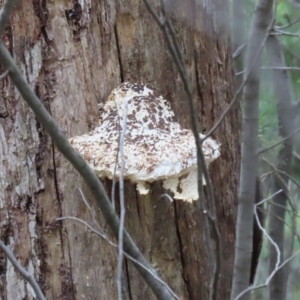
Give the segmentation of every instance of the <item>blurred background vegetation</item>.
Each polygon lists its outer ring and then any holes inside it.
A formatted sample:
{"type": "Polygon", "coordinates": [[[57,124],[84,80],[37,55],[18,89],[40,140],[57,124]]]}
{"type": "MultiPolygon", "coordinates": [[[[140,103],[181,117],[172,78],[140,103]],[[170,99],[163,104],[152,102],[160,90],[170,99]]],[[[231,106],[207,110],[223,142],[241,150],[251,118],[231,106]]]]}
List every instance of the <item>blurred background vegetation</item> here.
{"type": "MultiPolygon", "coordinates": [[[[295,104],[296,122],[296,129],[300,128],[300,124],[299,120],[300,110],[297,104],[300,99],[300,0],[281,0],[277,1],[276,12],[276,21],[275,25],[282,32],[277,34],[280,38],[284,55],[286,66],[294,69],[289,71],[290,84],[292,97],[295,104]]],[[[290,174],[288,202],[286,209],[285,219],[280,221],[285,223],[285,248],[284,259],[287,259],[300,250],[300,213],[299,209],[300,187],[300,135],[298,132],[294,137],[294,145],[292,169],[290,174]]],[[[265,67],[272,67],[272,63],[268,59],[268,55],[264,49],[263,58],[263,64],[261,73],[260,96],[260,109],[259,130],[260,148],[263,149],[269,147],[282,139],[278,136],[277,103],[276,96],[274,93],[272,71],[265,67]]],[[[300,254],[290,261],[285,270],[286,282],[282,283],[286,290],[286,299],[291,300],[300,299],[300,254]]],[[[270,196],[270,176],[274,170],[271,166],[276,166],[277,162],[278,152],[281,146],[279,145],[264,153],[260,157],[260,178],[262,183],[264,198],[270,196]]],[[[264,284],[269,275],[269,270],[268,257],[269,259],[268,240],[264,238],[255,284],[264,284]]],[[[256,1],[254,0],[245,0],[243,6],[243,12],[244,20],[238,20],[243,22],[243,28],[247,31],[250,27],[256,1]]],[[[259,290],[252,292],[252,299],[269,299],[267,287],[259,290]]],[[[264,208],[266,218],[265,227],[268,231],[268,217],[270,213],[267,204],[264,208]]],[[[249,32],[245,32],[245,42],[246,42],[249,32]]],[[[231,5],[235,5],[239,2],[233,0],[231,5]]],[[[235,45],[233,50],[237,50],[237,45],[235,45]]]]}

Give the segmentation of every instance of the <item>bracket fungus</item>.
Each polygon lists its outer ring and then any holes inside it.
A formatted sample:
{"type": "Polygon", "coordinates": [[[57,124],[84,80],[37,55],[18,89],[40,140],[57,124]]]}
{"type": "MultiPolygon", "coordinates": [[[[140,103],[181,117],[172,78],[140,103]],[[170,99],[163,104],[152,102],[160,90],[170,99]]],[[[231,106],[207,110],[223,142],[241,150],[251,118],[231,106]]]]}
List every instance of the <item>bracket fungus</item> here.
{"type": "MultiPolygon", "coordinates": [[[[117,88],[113,90],[101,110],[99,126],[87,134],[70,138],[70,142],[73,146],[83,157],[100,178],[107,178],[111,179],[119,177],[121,160],[119,156],[117,168],[115,168],[121,132],[125,129],[125,137],[123,147],[125,166],[123,177],[137,184],[137,189],[140,194],[147,194],[149,190],[147,184],[162,179],[164,188],[173,192],[174,198],[189,201],[196,200],[198,196],[197,185],[197,162],[195,141],[193,134],[190,130],[182,128],[179,123],[174,120],[174,115],[169,103],[151,86],[138,83],[123,83],[117,88]],[[124,124],[124,118],[127,126],[123,129],[124,124]]],[[[215,140],[208,138],[202,145],[207,166],[220,155],[220,146],[215,140]]],[[[201,133],[199,137],[204,137],[201,133]]]]}

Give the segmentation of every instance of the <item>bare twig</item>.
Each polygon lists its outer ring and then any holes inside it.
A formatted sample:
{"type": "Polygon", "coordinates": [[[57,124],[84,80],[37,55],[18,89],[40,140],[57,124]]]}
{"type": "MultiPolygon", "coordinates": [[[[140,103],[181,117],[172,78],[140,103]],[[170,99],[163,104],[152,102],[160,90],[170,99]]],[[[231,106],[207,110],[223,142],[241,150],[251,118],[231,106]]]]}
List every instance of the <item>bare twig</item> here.
{"type": "Polygon", "coordinates": [[[164,193],[166,194],[162,194],[159,199],[162,199],[160,198],[166,197],[170,202],[174,202],[173,198],[168,194],[164,193]]]}
{"type": "MultiPolygon", "coordinates": [[[[284,227],[290,229],[291,231],[291,235],[295,237],[298,241],[299,243],[300,241],[300,235],[296,232],[294,232],[293,225],[294,224],[290,225],[285,219],[283,219],[275,214],[274,212],[269,210],[268,213],[271,217],[271,215],[275,217],[278,221],[282,222],[283,225],[284,223],[284,227]]],[[[300,215],[296,214],[294,210],[287,209],[286,207],[277,203],[274,203],[274,201],[270,201],[270,204],[274,206],[283,207],[281,208],[285,209],[286,213],[289,213],[292,219],[300,218],[300,215]]]]}
{"type": "Polygon", "coordinates": [[[282,45],[283,50],[284,48],[284,52],[290,55],[293,61],[297,61],[296,62],[298,66],[300,62],[300,56],[292,51],[291,48],[283,44],[282,45]]]}
{"type": "Polygon", "coordinates": [[[244,43],[238,47],[235,51],[232,56],[233,59],[236,59],[242,52],[243,51],[244,51],[247,45],[247,43],[244,43]]]}
{"type": "Polygon", "coordinates": [[[233,75],[237,76],[240,76],[244,74],[245,74],[245,70],[243,70],[241,71],[237,72],[233,75]]]}
{"type": "MultiPolygon", "coordinates": [[[[280,207],[285,208],[286,212],[287,212],[294,216],[292,217],[299,218],[300,218],[300,215],[294,212],[298,211],[297,210],[297,207],[295,207],[294,202],[291,196],[288,197],[290,206],[291,206],[291,209],[288,209],[283,205],[276,203],[273,201],[271,201],[271,197],[277,195],[277,193],[276,193],[269,197],[262,202],[262,203],[260,201],[260,204],[265,203],[267,201],[269,201],[272,205],[280,207]]],[[[264,212],[264,214],[274,215],[277,219],[284,223],[287,228],[291,228],[291,227],[288,222],[273,213],[272,211],[268,210],[263,210],[264,212]]],[[[294,233],[298,240],[299,242],[300,240],[300,235],[299,235],[296,233],[294,233]]],[[[287,192],[288,187],[286,186],[284,186],[284,189],[278,191],[283,192],[285,189],[287,192]]],[[[275,171],[277,172],[280,173],[284,173],[279,170],[275,171]]],[[[280,180],[282,180],[283,182],[283,177],[282,179],[279,175],[280,180]]],[[[292,182],[293,179],[290,178],[292,182]]],[[[284,181],[283,183],[283,185],[285,185],[284,181]]],[[[270,172],[273,173],[273,172],[274,171],[270,172]]],[[[262,210],[262,208],[259,209],[262,210]]]]}
{"type": "Polygon", "coordinates": [[[288,32],[283,31],[275,28],[273,32],[270,34],[276,36],[281,35],[293,37],[295,37],[299,38],[300,36],[299,34],[288,32]]]}
{"type": "MultiPolygon", "coordinates": [[[[193,103],[193,99],[185,66],[183,57],[178,45],[173,27],[166,13],[164,0],[161,0],[161,7],[165,20],[165,26],[161,27],[169,46],[169,48],[175,61],[187,94],[188,96],[192,129],[195,138],[197,151],[198,182],[198,191],[200,204],[203,208],[203,212],[206,211],[205,207],[203,187],[203,174],[207,185],[209,209],[204,215],[207,217],[210,226],[211,234],[215,241],[216,249],[215,253],[212,252],[209,256],[213,267],[213,275],[210,284],[210,299],[217,299],[219,275],[221,267],[221,256],[222,258],[221,239],[216,214],[215,198],[214,195],[213,186],[205,162],[204,155],[202,149],[202,144],[206,138],[202,140],[200,139],[195,111],[193,103]]],[[[210,237],[209,236],[209,232],[206,232],[207,238],[208,249],[213,250],[210,237]]]]}
{"type": "Polygon", "coordinates": [[[277,269],[273,271],[273,272],[266,280],[265,284],[260,285],[255,287],[250,287],[238,296],[240,297],[235,299],[236,300],[237,300],[241,298],[242,296],[251,291],[260,289],[268,286],[270,282],[278,271],[280,270],[288,263],[294,258],[300,254],[300,250],[293,255],[287,259],[280,265],[279,265],[277,269]]]}
{"type": "Polygon", "coordinates": [[[82,188],[76,188],[79,190],[81,197],[81,198],[83,202],[86,206],[90,213],[91,214],[94,225],[96,225],[99,230],[101,231],[101,228],[97,220],[96,221],[96,216],[95,212],[89,204],[84,195],[82,190],[80,189],[82,188]]]}
{"type": "Polygon", "coordinates": [[[257,154],[259,155],[279,145],[280,145],[292,137],[300,131],[300,128],[296,129],[295,131],[288,135],[284,138],[270,146],[264,149],[258,151],[257,154]]]}
{"type": "Polygon", "coordinates": [[[297,153],[299,152],[293,151],[293,155],[299,162],[300,160],[300,155],[297,153]]]}
{"type": "MultiPolygon", "coordinates": [[[[300,236],[297,230],[297,224],[299,220],[296,220],[300,217],[298,213],[299,209],[299,206],[298,201],[293,201],[294,207],[292,207],[292,212],[290,212],[291,217],[291,221],[292,225],[290,227],[291,231],[291,235],[292,237],[296,236],[298,244],[299,244],[300,240],[300,236]]],[[[289,248],[287,257],[289,257],[292,255],[295,244],[295,239],[293,238],[291,238],[291,243],[289,248]]],[[[289,190],[292,194],[292,182],[290,178],[289,186],[289,190]]],[[[295,187],[298,188],[298,186],[295,187]]]]}
{"type": "MultiPolygon", "coordinates": [[[[295,179],[286,172],[282,170],[281,170],[265,159],[263,157],[263,161],[267,163],[273,169],[272,174],[275,174],[274,177],[276,176],[282,186],[284,191],[286,195],[290,205],[293,210],[295,211],[297,210],[293,202],[289,196],[288,198],[288,186],[286,180],[285,182],[285,178],[287,178],[293,182],[300,190],[300,186],[295,179]]],[[[284,208],[285,206],[278,203],[273,202],[272,204],[275,206],[276,206],[284,208]]],[[[283,218],[279,218],[282,220],[283,220],[283,218]]],[[[276,216],[277,218],[279,217],[277,216],[276,216]]]]}
{"type": "MultiPolygon", "coordinates": [[[[262,200],[255,204],[255,207],[254,214],[257,215],[257,207],[264,203],[269,201],[270,200],[275,196],[280,193],[284,191],[282,190],[278,190],[278,191],[266,198],[262,200]]],[[[259,228],[264,232],[266,231],[262,228],[259,228]]],[[[261,224],[260,221],[259,224],[261,224]]]]}
{"type": "Polygon", "coordinates": [[[23,268],[19,262],[17,260],[9,248],[0,240],[0,247],[12,264],[22,276],[25,280],[29,282],[34,291],[36,295],[37,299],[42,300],[46,300],[46,299],[40,288],[38,284],[32,275],[27,272],[25,268],[23,268]]]}
{"type": "MultiPolygon", "coordinates": [[[[300,218],[300,214],[295,213],[295,211],[291,206],[291,209],[289,209],[282,205],[277,203],[275,203],[271,201],[269,202],[273,204],[276,206],[282,207],[286,209],[286,213],[287,212],[294,215],[298,218],[300,218]]],[[[284,220],[279,218],[280,217],[276,216],[277,218],[283,222],[284,222],[285,226],[288,227],[290,226],[287,221],[284,220]]],[[[271,213],[273,212],[268,212],[271,213]]]]}
{"type": "Polygon", "coordinates": [[[286,67],[288,66],[282,67],[270,66],[268,67],[261,67],[261,69],[266,70],[279,70],[294,71],[300,71],[300,67],[286,67]]]}
{"type": "Polygon", "coordinates": [[[128,103],[126,102],[123,107],[124,112],[123,114],[123,118],[122,131],[120,137],[120,142],[119,149],[121,161],[121,168],[119,176],[119,181],[120,215],[119,239],[117,273],[118,298],[118,300],[122,300],[122,276],[123,254],[123,239],[125,215],[126,211],[125,212],[124,189],[124,171],[125,167],[124,150],[124,143],[126,131],[127,121],[128,103]]]}
{"type": "MultiPolygon", "coordinates": [[[[58,221],[69,220],[73,220],[78,222],[84,225],[88,228],[94,233],[102,238],[106,241],[107,241],[109,245],[113,246],[114,248],[118,248],[118,245],[114,243],[110,240],[106,234],[101,231],[95,229],[89,224],[85,221],[76,217],[68,216],[64,216],[66,217],[62,217],[55,219],[58,221]]],[[[152,269],[149,269],[124,251],[123,254],[130,260],[134,263],[137,264],[152,276],[165,287],[176,300],[180,300],[180,299],[171,289],[165,282],[158,277],[156,273],[154,273],[152,269]]]]}
{"type": "MultiPolygon", "coordinates": [[[[274,67],[270,66],[272,67],[261,67],[262,70],[278,70],[295,71],[300,71],[300,68],[298,67],[274,67]]],[[[239,76],[245,74],[245,70],[238,72],[235,73],[235,76],[239,76]]]]}
{"type": "Polygon", "coordinates": [[[269,197],[261,201],[255,205],[255,209],[254,211],[257,223],[260,229],[275,248],[277,253],[277,259],[275,267],[269,276],[266,280],[264,284],[256,286],[251,286],[246,289],[238,295],[235,299],[236,300],[240,299],[241,297],[250,292],[254,290],[260,289],[268,286],[270,282],[278,271],[284,266],[291,260],[295,257],[300,254],[300,251],[297,252],[292,256],[287,259],[281,264],[280,263],[280,257],[281,255],[280,250],[278,246],[263,227],[260,222],[257,212],[257,207],[261,204],[269,200],[282,191],[280,190],[275,193],[269,197]]]}
{"type": "MultiPolygon", "coordinates": [[[[86,206],[90,212],[91,213],[94,224],[97,226],[98,230],[95,229],[86,222],[84,220],[74,217],[63,217],[56,219],[57,221],[62,220],[75,220],[85,225],[94,233],[98,235],[106,241],[107,241],[109,245],[113,246],[114,248],[118,248],[118,245],[112,242],[105,233],[104,233],[95,217],[95,212],[91,207],[85,198],[84,194],[80,188],[77,189],[81,192],[80,193],[83,201],[86,206]]],[[[164,281],[159,278],[152,270],[153,269],[148,269],[124,251],[123,254],[130,260],[138,264],[148,272],[152,275],[167,288],[174,297],[174,299],[178,299],[179,300],[179,298],[164,281]]]]}

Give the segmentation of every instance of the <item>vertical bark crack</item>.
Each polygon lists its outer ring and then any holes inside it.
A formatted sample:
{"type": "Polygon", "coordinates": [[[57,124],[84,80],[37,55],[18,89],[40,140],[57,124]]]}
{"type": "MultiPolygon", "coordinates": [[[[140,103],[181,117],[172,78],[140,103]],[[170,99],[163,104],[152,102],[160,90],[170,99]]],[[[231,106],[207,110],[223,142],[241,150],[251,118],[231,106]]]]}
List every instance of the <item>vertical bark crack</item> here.
{"type": "Polygon", "coordinates": [[[130,277],[129,270],[128,261],[129,260],[125,259],[125,267],[127,280],[128,288],[128,292],[129,300],[132,300],[133,299],[132,296],[130,281],[130,277]]]}
{"type": "MultiPolygon", "coordinates": [[[[52,142],[52,157],[54,172],[54,183],[55,187],[56,197],[60,205],[60,209],[61,207],[61,202],[59,192],[57,176],[56,171],[55,153],[55,146],[53,140],[52,142]]],[[[61,209],[60,210],[60,214],[62,214],[61,209]]]]}
{"type": "Polygon", "coordinates": [[[136,199],[136,203],[138,216],[140,221],[141,221],[141,218],[139,204],[139,195],[135,186],[134,187],[136,199]]]}
{"type": "Polygon", "coordinates": [[[192,294],[190,291],[190,289],[188,281],[186,280],[184,272],[185,268],[185,261],[184,259],[183,246],[180,231],[178,222],[179,218],[176,205],[176,201],[174,201],[174,213],[175,221],[176,233],[178,241],[179,247],[180,258],[182,269],[182,278],[185,284],[187,293],[188,295],[188,299],[192,299],[192,294]]]}
{"type": "Polygon", "coordinates": [[[125,82],[124,81],[123,65],[122,64],[121,54],[119,41],[118,34],[117,25],[114,26],[114,31],[115,35],[116,43],[118,58],[120,69],[120,75],[121,83],[125,82]]]}
{"type": "MultiPolygon", "coordinates": [[[[198,63],[197,57],[195,51],[194,54],[194,58],[195,70],[196,86],[197,92],[199,99],[199,103],[197,100],[197,110],[198,112],[199,110],[201,115],[205,115],[204,108],[203,110],[204,104],[203,106],[204,102],[202,91],[201,82],[203,83],[203,79],[200,78],[200,75],[197,67],[198,63]],[[201,109],[201,111],[199,108],[200,105],[201,109]]],[[[203,128],[202,130],[204,133],[205,129],[205,128],[203,128]]],[[[199,113],[198,115],[198,121],[199,119],[199,113]]]]}
{"type": "MultiPolygon", "coordinates": [[[[55,151],[55,146],[53,141],[50,141],[53,143],[51,144],[52,150],[52,159],[54,174],[54,182],[56,197],[58,202],[59,208],[59,213],[61,217],[62,215],[62,202],[60,198],[59,188],[57,172],[56,166],[55,151]]],[[[66,243],[69,261],[69,266],[70,266],[67,272],[71,282],[71,286],[67,291],[63,291],[63,293],[67,293],[68,294],[70,290],[71,292],[74,300],[76,298],[75,295],[75,289],[72,271],[72,257],[70,252],[70,248],[69,239],[67,239],[67,243],[66,243]]],[[[59,230],[60,241],[62,250],[62,255],[64,258],[64,250],[65,246],[64,241],[62,229],[63,231],[63,229],[62,225],[59,230]]],[[[49,111],[51,115],[51,109],[49,104],[49,111]]],[[[65,227],[66,233],[67,237],[68,235],[67,230],[65,227]]]]}
{"type": "MultiPolygon", "coordinates": [[[[70,252],[70,248],[71,248],[69,239],[67,239],[68,248],[68,252],[70,267],[70,274],[71,284],[72,288],[71,289],[73,297],[73,299],[76,299],[76,295],[75,297],[76,292],[76,288],[74,284],[72,268],[72,257],[70,252]]],[[[66,231],[67,236],[68,236],[67,229],[65,229],[66,231]]]]}
{"type": "MultiPolygon", "coordinates": [[[[56,166],[55,153],[55,146],[52,140],[52,156],[54,172],[54,181],[56,196],[57,200],[59,204],[60,214],[61,217],[62,215],[62,205],[60,197],[58,181],[57,174],[56,166]]],[[[72,268],[72,260],[70,250],[69,238],[66,243],[70,267],[68,271],[67,270],[71,283],[71,288],[67,290],[70,291],[70,289],[73,296],[73,299],[75,299],[75,288],[73,279],[72,268]]],[[[60,240],[62,248],[62,254],[64,257],[64,250],[63,250],[65,247],[62,229],[62,226],[59,230],[60,240]]],[[[68,237],[67,229],[64,230],[66,230],[66,234],[68,237]]]]}

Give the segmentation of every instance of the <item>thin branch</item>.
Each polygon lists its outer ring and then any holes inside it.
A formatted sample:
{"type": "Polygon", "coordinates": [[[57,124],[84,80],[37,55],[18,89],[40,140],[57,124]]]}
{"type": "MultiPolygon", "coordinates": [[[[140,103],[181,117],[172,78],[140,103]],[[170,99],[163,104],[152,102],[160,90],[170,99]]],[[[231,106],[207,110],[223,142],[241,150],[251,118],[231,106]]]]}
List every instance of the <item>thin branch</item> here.
{"type": "MultiPolygon", "coordinates": [[[[291,234],[294,235],[295,239],[296,237],[299,243],[300,241],[300,235],[296,232],[294,232],[292,226],[284,219],[283,219],[277,215],[272,211],[269,210],[268,213],[269,216],[273,216],[275,218],[283,224],[284,224],[285,228],[287,228],[291,230],[291,234]]],[[[270,201],[270,204],[277,207],[281,207],[285,209],[286,213],[290,213],[289,214],[291,217],[291,219],[300,218],[300,215],[296,214],[294,210],[287,209],[284,205],[281,205],[277,203],[274,203],[274,201],[270,201]]]]}
{"type": "Polygon", "coordinates": [[[81,188],[76,187],[79,191],[81,196],[81,198],[83,202],[86,206],[90,213],[91,214],[94,225],[96,225],[98,228],[100,232],[101,230],[101,228],[97,220],[96,219],[95,210],[93,209],[92,208],[89,204],[84,195],[81,189],[81,188]]]}
{"type": "MultiPolygon", "coordinates": [[[[260,221],[260,219],[257,212],[257,207],[262,204],[268,201],[281,192],[283,191],[281,190],[278,191],[267,198],[254,205],[254,212],[257,224],[259,228],[267,238],[270,242],[275,248],[277,253],[277,262],[275,267],[274,270],[277,270],[280,264],[280,259],[281,253],[278,246],[277,245],[270,236],[262,225],[260,221]]],[[[240,299],[241,297],[251,290],[252,287],[246,289],[238,295],[235,299],[236,300],[240,299]]]]}
{"type": "Polygon", "coordinates": [[[237,300],[239,299],[246,294],[252,291],[264,288],[268,286],[270,282],[278,271],[282,268],[294,258],[300,254],[300,250],[293,255],[287,259],[280,265],[278,267],[275,271],[275,268],[271,275],[267,278],[264,284],[256,286],[251,286],[249,287],[236,297],[235,300],[237,300]]]}
{"type": "Polygon", "coordinates": [[[79,192],[84,203],[92,215],[94,220],[95,220],[95,217],[94,212],[86,199],[83,193],[82,189],[77,187],[77,189],[79,192]]]}
{"type": "Polygon", "coordinates": [[[119,149],[120,153],[121,163],[121,168],[119,176],[119,187],[120,209],[120,219],[118,251],[117,277],[118,295],[118,300],[122,300],[122,276],[123,254],[123,242],[124,234],[123,236],[124,231],[125,213],[126,213],[124,197],[124,171],[125,167],[124,150],[124,143],[126,131],[127,124],[128,102],[125,102],[123,108],[124,112],[123,117],[122,132],[121,132],[119,149]]]}
{"type": "MultiPolygon", "coordinates": [[[[95,229],[91,226],[85,221],[76,217],[68,216],[64,216],[66,217],[61,217],[56,219],[56,221],[70,220],[74,220],[80,223],[81,223],[91,230],[91,232],[92,232],[104,239],[104,240],[108,242],[108,244],[118,249],[118,245],[114,243],[108,238],[106,234],[100,231],[95,229]]],[[[130,260],[134,263],[138,265],[142,268],[152,276],[165,287],[176,300],[180,300],[180,298],[173,292],[169,286],[154,273],[152,269],[149,269],[124,251],[123,254],[130,260]]]]}
{"type": "MultiPolygon", "coordinates": [[[[257,207],[264,203],[270,201],[268,200],[272,200],[273,197],[282,192],[284,191],[282,190],[278,190],[278,191],[274,193],[268,197],[255,204],[255,209],[254,214],[257,215],[257,207]]],[[[263,228],[259,228],[264,232],[265,232],[263,228]]],[[[261,224],[260,221],[259,224],[261,224]]]]}
{"type": "Polygon", "coordinates": [[[276,36],[280,35],[283,36],[281,35],[287,36],[300,38],[300,35],[298,34],[292,33],[290,32],[286,32],[275,28],[273,32],[272,31],[270,35],[272,35],[276,36]]]}
{"type": "Polygon", "coordinates": [[[280,145],[292,137],[300,131],[300,128],[297,129],[293,132],[278,142],[264,149],[258,151],[257,154],[259,155],[279,145],[280,145]]]}
{"type": "Polygon", "coordinates": [[[274,246],[276,248],[277,256],[277,260],[276,265],[273,271],[266,280],[264,284],[256,286],[251,286],[238,295],[235,299],[236,300],[240,299],[243,296],[247,293],[251,292],[251,291],[260,289],[268,286],[268,285],[277,272],[291,260],[295,257],[300,254],[300,251],[296,253],[287,259],[281,264],[280,263],[280,257],[281,255],[280,250],[278,246],[263,227],[260,222],[257,212],[257,207],[261,204],[266,203],[264,202],[268,201],[281,192],[283,191],[281,190],[280,190],[275,193],[269,197],[261,201],[255,205],[255,209],[254,212],[257,223],[260,229],[268,239],[274,246]]]}
{"type": "MultiPolygon", "coordinates": [[[[282,174],[285,176],[292,182],[296,185],[300,192],[300,184],[290,175],[284,171],[281,170],[276,168],[276,167],[272,165],[272,166],[277,173],[282,174]]],[[[285,183],[283,178],[281,177],[283,176],[278,175],[282,183],[285,187],[287,191],[288,189],[288,188],[285,183]]],[[[294,207],[294,203],[290,203],[290,204],[294,211],[298,210],[294,207]]]]}
{"type": "Polygon", "coordinates": [[[289,54],[293,60],[294,61],[296,61],[299,66],[300,62],[300,57],[291,50],[290,47],[286,46],[283,44],[282,43],[282,48],[283,48],[285,53],[289,54]]]}
{"type": "MultiPolygon", "coordinates": [[[[294,212],[298,210],[297,209],[293,209],[292,201],[290,199],[291,210],[288,209],[284,206],[277,203],[273,203],[275,202],[271,201],[273,196],[277,195],[277,193],[281,192],[284,190],[280,190],[271,196],[263,200],[259,203],[257,205],[263,204],[264,203],[268,201],[269,202],[273,205],[276,206],[280,207],[285,208],[286,211],[292,215],[297,218],[300,218],[300,215],[299,215],[294,212]]],[[[280,221],[285,224],[286,227],[291,229],[292,230],[291,226],[288,223],[288,222],[276,215],[271,211],[264,210],[260,208],[260,210],[264,212],[264,214],[274,215],[276,219],[280,221]]],[[[296,233],[294,233],[298,240],[299,242],[300,240],[300,236],[296,233]]]]}
{"type": "Polygon", "coordinates": [[[157,24],[161,27],[163,26],[163,22],[160,19],[160,18],[154,10],[148,1],[149,0],[143,0],[144,4],[145,4],[148,11],[155,20],[157,24]]]}
{"type": "Polygon", "coordinates": [[[293,255],[287,259],[280,265],[279,266],[276,270],[274,269],[273,273],[267,278],[264,284],[256,286],[251,286],[249,287],[236,297],[235,300],[237,300],[239,299],[246,294],[252,291],[264,288],[268,286],[270,282],[278,271],[282,268],[294,258],[300,254],[300,250],[293,255]]]}
{"type": "MultiPolygon", "coordinates": [[[[262,70],[277,70],[294,71],[300,71],[300,68],[298,67],[274,67],[270,66],[272,67],[261,67],[262,70]]],[[[235,76],[239,76],[245,74],[245,70],[238,72],[235,73],[235,76]]]]}
{"type": "MultiPolygon", "coordinates": [[[[285,179],[279,174],[285,175],[287,179],[291,180],[300,190],[300,186],[294,178],[290,175],[284,171],[279,169],[267,160],[268,159],[262,158],[263,161],[269,165],[272,169],[271,174],[276,174],[273,176],[276,176],[282,185],[285,192],[290,205],[293,210],[296,211],[296,209],[293,202],[289,196],[288,195],[288,187],[286,181],[285,183],[285,179]]],[[[272,203],[273,205],[281,207],[284,207],[284,205],[281,205],[277,203],[272,203]]],[[[277,216],[276,216],[277,218],[279,217],[277,216]]]]}
{"type": "MultiPolygon", "coordinates": [[[[61,217],[60,219],[56,219],[57,221],[66,219],[75,220],[85,225],[94,233],[98,235],[106,241],[115,248],[118,248],[118,245],[112,242],[108,237],[103,231],[100,226],[95,217],[95,210],[93,210],[85,198],[84,194],[80,188],[77,189],[81,192],[80,193],[83,201],[90,213],[91,213],[94,224],[98,227],[99,231],[95,229],[86,222],[84,220],[74,217],[61,217]]],[[[130,260],[138,264],[148,272],[152,275],[167,288],[174,297],[174,298],[179,300],[179,298],[170,288],[170,287],[153,272],[152,269],[148,269],[132,257],[128,254],[128,253],[124,252],[122,253],[130,260]]]]}
{"type": "Polygon", "coordinates": [[[295,19],[294,21],[292,21],[289,23],[285,25],[279,26],[275,26],[275,29],[279,29],[279,30],[287,28],[299,22],[300,20],[300,18],[295,19]]]}
{"type": "Polygon", "coordinates": [[[233,75],[238,76],[245,74],[245,70],[237,72],[233,75]]]}
{"type": "MultiPolygon", "coordinates": [[[[107,223],[117,237],[118,236],[120,223],[119,219],[116,214],[101,182],[86,162],[72,147],[54,120],[47,111],[26,81],[8,51],[1,42],[0,44],[0,61],[6,70],[9,70],[9,75],[12,81],[15,85],[23,98],[26,101],[33,111],[37,119],[42,125],[53,140],[58,149],[69,161],[79,173],[87,184],[100,208],[107,223]]],[[[156,279],[137,264],[134,265],[159,299],[164,299],[169,300],[173,297],[169,290],[156,279]]],[[[124,250],[147,268],[151,269],[151,267],[126,231],[124,231],[124,250]]]]}
{"type": "Polygon", "coordinates": [[[9,70],[7,70],[2,74],[0,75],[0,79],[1,81],[4,77],[5,79],[5,77],[9,72],[9,70]]]}
{"type": "Polygon", "coordinates": [[[270,66],[266,67],[268,66],[264,67],[261,67],[261,69],[266,70],[279,70],[294,71],[300,71],[300,67],[282,67],[270,66]]]}
{"type": "Polygon", "coordinates": [[[166,194],[162,194],[159,198],[160,199],[164,197],[166,197],[171,203],[174,202],[173,198],[168,194],[164,193],[166,194]]]}
{"type": "MultiPolygon", "coordinates": [[[[255,64],[257,59],[259,56],[267,40],[271,30],[273,26],[273,20],[266,32],[264,39],[262,41],[260,46],[257,51],[247,73],[246,74],[242,83],[236,92],[229,105],[225,111],[224,111],[219,119],[215,125],[210,129],[206,135],[202,140],[202,142],[212,135],[220,125],[223,121],[233,106],[243,90],[244,86],[245,86],[255,64]]],[[[242,71],[243,73],[239,72],[235,75],[237,76],[242,74],[246,71],[242,71]]]]}
{"type": "Polygon", "coordinates": [[[300,155],[297,153],[299,152],[293,151],[293,155],[299,162],[300,160],[300,155]]]}
{"type": "MultiPolygon", "coordinates": [[[[291,209],[286,208],[285,206],[277,203],[275,203],[272,201],[269,202],[271,203],[275,206],[281,207],[286,209],[286,213],[287,211],[290,215],[291,214],[295,215],[298,218],[300,219],[300,214],[295,213],[295,210],[291,208],[291,209]]],[[[290,227],[290,226],[287,221],[284,221],[286,220],[279,218],[281,217],[276,216],[276,218],[284,223],[286,227],[290,227]]],[[[270,214],[273,212],[268,211],[268,214],[270,214]]]]}
{"type": "Polygon", "coordinates": [[[236,59],[243,51],[244,50],[246,49],[247,43],[244,43],[238,47],[235,51],[232,56],[233,59],[236,59]]]}
{"type": "Polygon", "coordinates": [[[34,291],[36,295],[37,299],[42,300],[46,300],[46,299],[40,288],[38,284],[32,275],[26,271],[26,269],[22,267],[20,263],[17,260],[9,248],[0,240],[0,247],[12,264],[16,269],[22,276],[25,280],[29,282],[34,291]]]}

